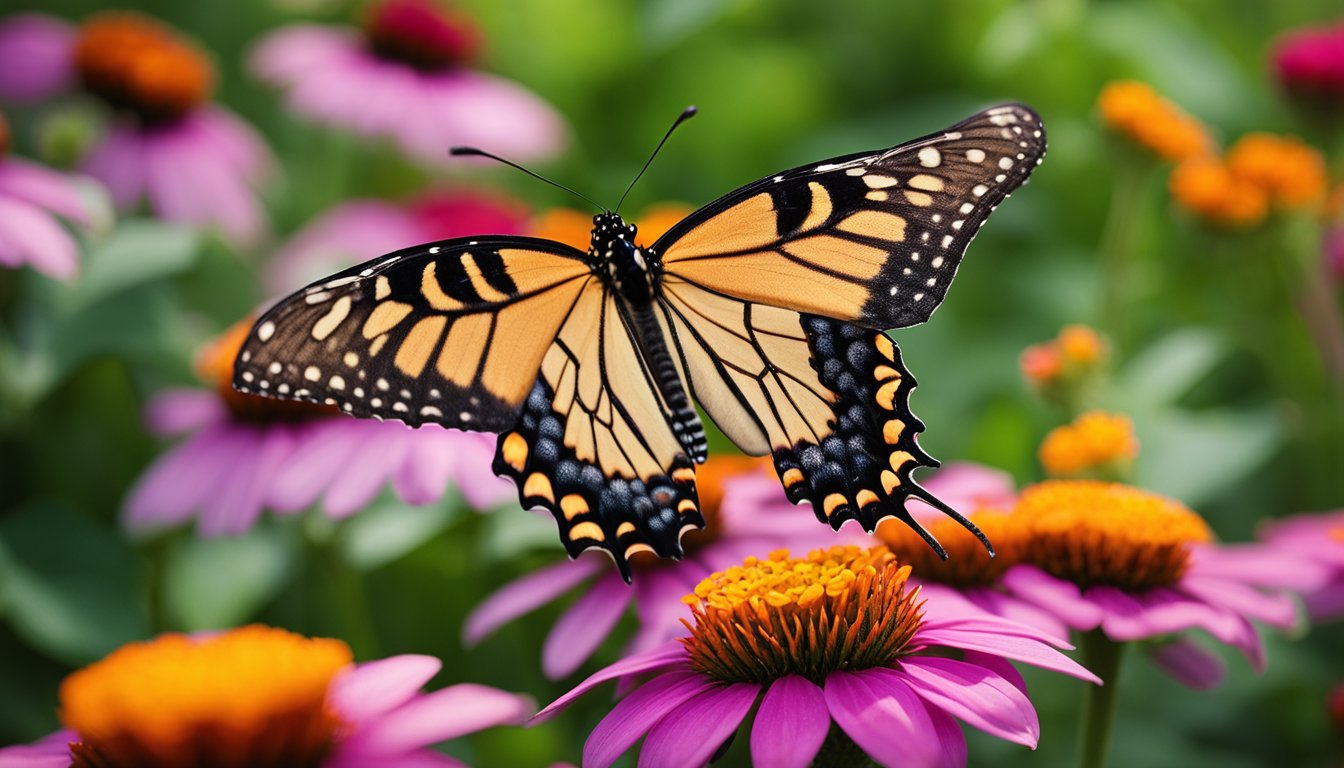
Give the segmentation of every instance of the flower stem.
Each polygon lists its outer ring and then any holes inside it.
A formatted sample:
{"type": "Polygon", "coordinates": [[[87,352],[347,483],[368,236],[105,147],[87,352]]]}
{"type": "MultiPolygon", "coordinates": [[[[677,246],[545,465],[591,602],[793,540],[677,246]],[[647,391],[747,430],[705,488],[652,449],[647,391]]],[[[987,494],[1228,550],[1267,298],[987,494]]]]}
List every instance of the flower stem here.
{"type": "Polygon", "coordinates": [[[826,738],[812,764],[812,768],[874,768],[877,764],[836,724],[832,723],[826,738]]]}
{"type": "Polygon", "coordinates": [[[1104,768],[1107,763],[1119,684],[1118,675],[1126,644],[1111,641],[1101,629],[1095,629],[1082,635],[1080,646],[1083,665],[1103,680],[1104,685],[1090,686],[1086,689],[1083,707],[1081,746],[1079,768],[1104,768]]]}
{"type": "Polygon", "coordinates": [[[1145,192],[1157,164],[1150,157],[1127,157],[1123,155],[1117,168],[1110,204],[1098,249],[1097,257],[1101,267],[1100,303],[1101,307],[1099,321],[1117,349],[1124,350],[1127,338],[1126,308],[1132,300],[1132,276],[1145,192]]]}

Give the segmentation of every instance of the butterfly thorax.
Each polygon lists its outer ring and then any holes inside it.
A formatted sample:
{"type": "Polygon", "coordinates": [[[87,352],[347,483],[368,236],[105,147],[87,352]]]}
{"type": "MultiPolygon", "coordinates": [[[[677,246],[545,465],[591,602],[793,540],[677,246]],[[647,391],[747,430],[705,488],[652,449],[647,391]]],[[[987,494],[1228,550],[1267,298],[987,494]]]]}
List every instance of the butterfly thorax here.
{"type": "Polygon", "coordinates": [[[595,217],[589,256],[603,280],[633,306],[648,306],[655,296],[661,266],[651,251],[636,244],[637,229],[634,225],[628,224],[616,213],[604,213],[595,217]]]}

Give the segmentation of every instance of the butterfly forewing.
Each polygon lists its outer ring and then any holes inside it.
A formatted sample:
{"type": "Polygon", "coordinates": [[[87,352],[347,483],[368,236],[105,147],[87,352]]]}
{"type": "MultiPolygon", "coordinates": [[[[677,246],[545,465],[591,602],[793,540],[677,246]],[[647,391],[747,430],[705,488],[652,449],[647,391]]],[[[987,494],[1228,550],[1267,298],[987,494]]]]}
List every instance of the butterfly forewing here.
{"type": "Polygon", "coordinates": [[[537,368],[569,311],[590,284],[597,285],[580,253],[554,242],[519,238],[484,238],[443,242],[400,251],[319,281],[276,305],[259,319],[244,345],[235,366],[234,387],[246,393],[332,404],[353,415],[397,419],[412,425],[430,422],[452,427],[496,431],[509,428],[536,378],[537,368]]]}
{"type": "Polygon", "coordinates": [[[743,300],[787,308],[884,329],[922,323],[942,301],[970,240],[996,206],[1028,178],[1045,153],[1045,135],[1037,114],[1018,104],[989,109],[943,131],[884,151],[854,155],[797,168],[752,184],[698,211],[661,238],[654,248],[662,257],[667,274],[743,300]]]}

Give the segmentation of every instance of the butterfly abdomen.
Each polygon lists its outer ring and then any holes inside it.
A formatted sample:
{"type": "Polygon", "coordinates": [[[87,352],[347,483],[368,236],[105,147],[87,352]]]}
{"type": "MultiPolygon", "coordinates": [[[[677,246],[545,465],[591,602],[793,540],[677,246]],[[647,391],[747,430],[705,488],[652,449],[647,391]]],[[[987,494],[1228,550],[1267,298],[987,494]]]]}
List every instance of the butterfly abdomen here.
{"type": "Polygon", "coordinates": [[[702,422],[689,400],[679,372],[670,352],[661,326],[652,307],[648,305],[630,307],[631,319],[637,333],[641,353],[668,411],[668,420],[674,434],[689,456],[697,463],[703,463],[707,456],[708,445],[702,422]]]}

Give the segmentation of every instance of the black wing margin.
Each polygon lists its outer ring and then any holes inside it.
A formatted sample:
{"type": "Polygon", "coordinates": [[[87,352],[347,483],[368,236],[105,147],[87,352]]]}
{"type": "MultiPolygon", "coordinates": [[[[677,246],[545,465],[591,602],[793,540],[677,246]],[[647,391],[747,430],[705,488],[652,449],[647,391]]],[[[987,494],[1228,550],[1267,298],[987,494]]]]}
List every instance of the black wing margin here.
{"type": "Polygon", "coordinates": [[[1025,182],[1044,156],[1047,141],[1039,116],[1025,105],[1009,104],[987,109],[946,129],[887,150],[846,156],[786,171],[739,189],[689,216],[654,244],[668,274],[745,301],[798,310],[879,329],[911,326],[925,321],[942,301],[972,238],[998,204],[1025,182]]]}

